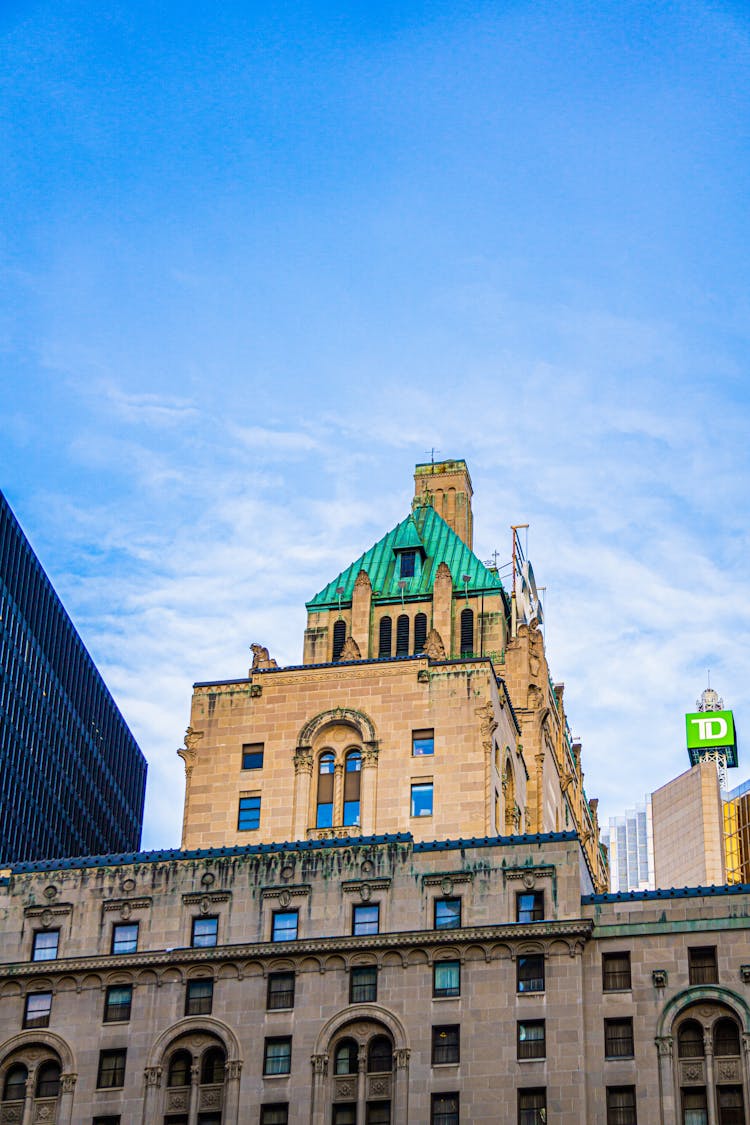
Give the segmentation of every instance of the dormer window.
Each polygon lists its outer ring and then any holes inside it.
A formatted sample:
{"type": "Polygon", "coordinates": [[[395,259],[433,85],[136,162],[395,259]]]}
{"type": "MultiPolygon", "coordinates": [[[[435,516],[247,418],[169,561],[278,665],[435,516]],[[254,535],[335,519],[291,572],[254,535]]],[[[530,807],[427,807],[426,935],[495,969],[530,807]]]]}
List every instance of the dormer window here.
{"type": "Polygon", "coordinates": [[[400,552],[400,578],[405,579],[414,577],[416,568],[416,550],[408,550],[400,552]]]}

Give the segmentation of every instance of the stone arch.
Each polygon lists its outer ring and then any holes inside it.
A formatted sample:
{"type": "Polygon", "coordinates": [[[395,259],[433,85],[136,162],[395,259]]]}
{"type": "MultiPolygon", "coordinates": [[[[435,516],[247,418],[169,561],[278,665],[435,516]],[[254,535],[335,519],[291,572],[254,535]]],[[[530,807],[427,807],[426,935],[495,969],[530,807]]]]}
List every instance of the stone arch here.
{"type": "Polygon", "coordinates": [[[226,1023],[210,1016],[195,1016],[180,1019],[162,1032],[153,1043],[148,1056],[147,1068],[160,1066],[165,1055],[173,1042],[184,1035],[203,1033],[213,1034],[222,1042],[227,1054],[227,1063],[240,1061],[240,1049],[238,1039],[234,1032],[226,1023]]]}
{"type": "Polygon", "coordinates": [[[23,1031],[13,1036],[0,1045],[0,1069],[3,1069],[8,1058],[14,1053],[37,1046],[44,1046],[57,1055],[60,1061],[63,1073],[75,1073],[77,1069],[73,1052],[67,1041],[47,1029],[40,1028],[23,1031]]]}
{"type": "Polygon", "coordinates": [[[376,734],[373,722],[364,712],[346,708],[334,708],[320,713],[306,722],[299,732],[297,742],[298,748],[310,748],[315,738],[325,726],[333,724],[347,724],[357,730],[363,742],[372,743],[376,741],[376,734]]]}
{"type": "Polygon", "coordinates": [[[739,1019],[744,1032],[750,1031],[750,1006],[739,994],[725,987],[716,985],[701,985],[685,989],[670,999],[664,1007],[657,1022],[656,1038],[660,1038],[671,1034],[671,1029],[675,1021],[686,1008],[700,1001],[721,1004],[731,1009],[739,1019]]]}
{"type": "Polygon", "coordinates": [[[398,1017],[388,1009],[378,1004],[358,1004],[348,1006],[337,1013],[326,1022],[318,1033],[314,1051],[316,1055],[325,1053],[332,1039],[349,1024],[366,1022],[379,1023],[390,1033],[396,1050],[408,1049],[408,1040],[404,1026],[398,1017]]]}

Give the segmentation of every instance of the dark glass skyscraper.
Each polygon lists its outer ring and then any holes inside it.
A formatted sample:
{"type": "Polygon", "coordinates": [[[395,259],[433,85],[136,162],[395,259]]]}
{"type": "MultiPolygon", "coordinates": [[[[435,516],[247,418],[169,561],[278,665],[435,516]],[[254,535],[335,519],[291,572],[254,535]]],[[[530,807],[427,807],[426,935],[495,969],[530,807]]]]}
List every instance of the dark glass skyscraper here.
{"type": "Polygon", "coordinates": [[[146,775],[146,761],[5,498],[0,491],[0,862],[132,851],[140,846],[146,775]]]}

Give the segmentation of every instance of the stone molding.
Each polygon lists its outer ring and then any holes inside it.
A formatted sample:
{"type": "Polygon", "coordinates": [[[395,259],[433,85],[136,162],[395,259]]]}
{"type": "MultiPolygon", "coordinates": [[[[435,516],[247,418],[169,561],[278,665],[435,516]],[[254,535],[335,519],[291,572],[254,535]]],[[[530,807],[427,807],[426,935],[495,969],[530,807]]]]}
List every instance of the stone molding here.
{"type": "Polygon", "coordinates": [[[311,894],[312,888],[310,884],[290,884],[279,887],[267,887],[261,888],[261,898],[263,901],[275,898],[281,900],[279,905],[286,906],[292,897],[306,896],[311,894]]]}
{"type": "Polygon", "coordinates": [[[194,892],[183,894],[182,899],[183,904],[188,905],[198,905],[202,907],[203,903],[207,901],[212,905],[231,901],[232,891],[207,891],[202,892],[194,892]]]}
{"type": "Polygon", "coordinates": [[[118,899],[108,900],[102,903],[102,909],[103,913],[111,911],[118,911],[123,918],[127,918],[133,911],[145,910],[151,907],[152,903],[152,897],[143,897],[135,899],[118,899]]]}
{"type": "Polygon", "coordinates": [[[508,867],[503,869],[503,875],[504,881],[513,880],[519,880],[523,882],[524,887],[530,890],[535,887],[538,880],[546,878],[554,878],[555,874],[555,867],[551,865],[535,865],[531,866],[508,867]]]}
{"type": "Polygon", "coordinates": [[[373,892],[386,891],[390,889],[392,882],[390,877],[346,881],[341,884],[342,890],[344,894],[358,893],[363,900],[368,900],[373,892]]]}
{"type": "Polygon", "coordinates": [[[446,872],[434,873],[422,876],[422,883],[424,887],[433,886],[440,886],[443,894],[448,895],[452,893],[454,884],[460,884],[473,883],[474,877],[474,873],[465,871],[450,871],[446,872]]]}
{"type": "Polygon", "coordinates": [[[73,911],[73,904],[67,903],[57,903],[53,905],[46,905],[38,904],[28,906],[24,908],[24,917],[31,919],[40,919],[44,927],[48,927],[54,917],[70,915],[73,911]]]}

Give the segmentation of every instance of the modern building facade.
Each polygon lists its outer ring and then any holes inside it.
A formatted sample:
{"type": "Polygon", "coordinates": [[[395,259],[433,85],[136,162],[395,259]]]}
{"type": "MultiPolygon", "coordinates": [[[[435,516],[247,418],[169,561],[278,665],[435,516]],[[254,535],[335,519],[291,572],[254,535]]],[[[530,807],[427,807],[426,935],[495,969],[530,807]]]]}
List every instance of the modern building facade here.
{"type": "Polygon", "coordinates": [[[278,669],[260,645],[248,677],[196,685],[183,755],[187,780],[182,850],[11,865],[0,881],[0,1123],[44,1121],[61,1125],[639,1125],[748,1125],[750,1055],[750,886],[607,894],[607,859],[599,845],[595,803],[584,795],[581,747],[569,738],[561,686],[552,683],[527,590],[505,590],[464,547],[472,526],[468,487],[450,497],[461,463],[430,467],[431,499],[444,513],[427,514],[418,481],[413,528],[406,520],[310,603],[304,665],[278,669]],[[387,617],[401,652],[387,653],[387,617]]]}
{"type": "Polygon", "coordinates": [[[610,875],[610,891],[614,893],[633,890],[651,890],[655,889],[653,833],[651,799],[648,795],[643,803],[627,810],[624,815],[610,818],[606,834],[610,875]]]}
{"type": "Polygon", "coordinates": [[[140,845],[146,773],[146,761],[7,502],[0,491],[0,863],[64,856],[131,850],[140,845]]]}

